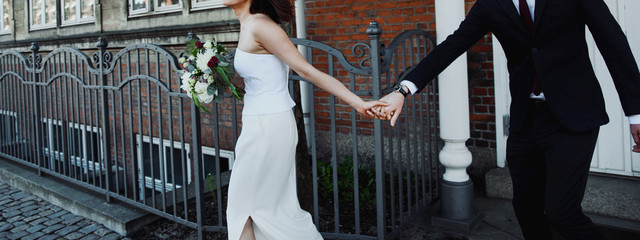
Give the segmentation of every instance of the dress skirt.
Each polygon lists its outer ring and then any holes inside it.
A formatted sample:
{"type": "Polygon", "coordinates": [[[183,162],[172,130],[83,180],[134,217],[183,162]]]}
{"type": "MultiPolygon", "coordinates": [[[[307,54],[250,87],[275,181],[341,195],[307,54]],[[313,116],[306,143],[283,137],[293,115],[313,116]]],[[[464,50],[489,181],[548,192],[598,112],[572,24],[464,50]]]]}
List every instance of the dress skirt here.
{"type": "Polygon", "coordinates": [[[233,166],[229,185],[228,196],[227,218],[229,239],[236,240],[240,238],[241,233],[248,218],[252,217],[255,235],[257,240],[307,240],[322,239],[313,222],[309,213],[301,209],[297,198],[296,185],[295,150],[298,139],[294,113],[290,110],[285,112],[261,115],[245,115],[242,120],[243,124],[241,133],[236,146],[236,158],[233,166]]]}

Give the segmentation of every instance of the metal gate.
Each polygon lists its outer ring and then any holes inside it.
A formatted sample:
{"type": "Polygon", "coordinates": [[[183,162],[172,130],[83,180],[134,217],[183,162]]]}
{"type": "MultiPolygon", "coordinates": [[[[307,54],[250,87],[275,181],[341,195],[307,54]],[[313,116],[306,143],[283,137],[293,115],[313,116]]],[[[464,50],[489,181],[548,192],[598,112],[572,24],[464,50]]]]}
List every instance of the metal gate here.
{"type": "MultiPolygon", "coordinates": [[[[201,112],[180,89],[180,80],[176,73],[180,68],[176,55],[163,47],[152,44],[134,44],[121,49],[109,49],[105,39],[99,38],[91,57],[79,49],[59,48],[49,52],[41,51],[36,42],[30,47],[29,58],[14,50],[0,54],[0,157],[29,166],[38,171],[103,194],[107,202],[116,199],[197,230],[201,239],[206,232],[226,232],[226,184],[233,167],[234,147],[241,128],[240,114],[243,104],[229,97],[207,106],[211,113],[201,112]]],[[[308,210],[325,238],[376,239],[392,238],[415,214],[422,214],[438,196],[438,179],[437,94],[432,84],[423,92],[409,97],[398,125],[392,129],[386,122],[362,118],[351,108],[325,92],[310,85],[311,119],[311,161],[312,191],[308,210]],[[325,153],[318,153],[319,148],[330,149],[325,153]]],[[[423,31],[414,30],[402,33],[386,47],[380,41],[381,29],[375,21],[366,28],[370,43],[356,43],[347,58],[341,51],[322,43],[309,40],[293,39],[294,44],[307,46],[307,60],[320,69],[341,80],[353,91],[364,98],[378,99],[434,47],[433,37],[423,31]]],[[[290,87],[304,80],[293,72],[290,76],[290,87]]]]}

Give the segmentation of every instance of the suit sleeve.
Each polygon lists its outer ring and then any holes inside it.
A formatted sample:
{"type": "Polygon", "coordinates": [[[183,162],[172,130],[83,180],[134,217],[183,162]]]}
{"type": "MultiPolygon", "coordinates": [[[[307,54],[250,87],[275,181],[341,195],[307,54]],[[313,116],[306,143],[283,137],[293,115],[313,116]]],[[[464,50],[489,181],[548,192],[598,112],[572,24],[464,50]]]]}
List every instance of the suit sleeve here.
{"type": "Polygon", "coordinates": [[[612,77],[624,111],[627,116],[640,114],[640,73],[627,39],[618,23],[612,15],[607,6],[603,0],[581,0],[581,6],[585,14],[586,23],[594,38],[597,46],[604,59],[608,69],[612,77]]]}
{"type": "Polygon", "coordinates": [[[483,9],[482,1],[477,1],[471,9],[464,21],[460,25],[458,29],[444,41],[433,49],[412,71],[408,73],[405,79],[414,83],[417,88],[416,92],[420,92],[423,88],[439,74],[455,60],[486,34],[489,32],[489,25],[486,19],[487,10],[483,9]]]}

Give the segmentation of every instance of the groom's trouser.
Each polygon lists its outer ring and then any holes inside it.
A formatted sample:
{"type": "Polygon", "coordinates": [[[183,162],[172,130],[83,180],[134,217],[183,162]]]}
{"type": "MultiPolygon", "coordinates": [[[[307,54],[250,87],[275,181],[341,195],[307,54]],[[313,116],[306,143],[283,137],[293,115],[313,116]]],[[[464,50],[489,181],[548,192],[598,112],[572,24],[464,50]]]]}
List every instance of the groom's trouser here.
{"type": "Polygon", "coordinates": [[[551,232],[549,225],[568,240],[604,239],[589,218],[583,214],[581,206],[585,190],[591,160],[598,134],[599,128],[583,132],[572,132],[566,129],[551,113],[545,102],[530,100],[526,121],[522,129],[515,132],[511,132],[507,142],[507,161],[513,184],[513,206],[524,236],[528,240],[542,240],[551,239],[551,232]]]}

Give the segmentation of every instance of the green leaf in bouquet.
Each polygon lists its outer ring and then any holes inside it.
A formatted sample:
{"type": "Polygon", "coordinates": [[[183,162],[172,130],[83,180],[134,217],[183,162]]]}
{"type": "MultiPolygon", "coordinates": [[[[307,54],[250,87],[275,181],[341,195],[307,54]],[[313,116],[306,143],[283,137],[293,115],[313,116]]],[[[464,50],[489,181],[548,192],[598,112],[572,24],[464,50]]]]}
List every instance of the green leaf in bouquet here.
{"type": "Polygon", "coordinates": [[[199,40],[193,39],[187,43],[187,47],[188,51],[192,56],[196,56],[198,52],[198,49],[195,43],[199,40]]]}
{"type": "Polygon", "coordinates": [[[231,89],[233,97],[237,99],[238,100],[242,100],[244,96],[244,94],[241,95],[237,90],[235,86],[229,81],[229,78],[227,74],[223,68],[221,67],[216,67],[217,72],[221,75],[222,79],[226,82],[228,87],[231,89]]]}
{"type": "Polygon", "coordinates": [[[212,84],[208,86],[207,89],[207,94],[210,95],[215,95],[217,89],[215,88],[213,84],[212,84]]]}
{"type": "Polygon", "coordinates": [[[193,99],[192,97],[192,99],[195,105],[202,110],[208,113],[212,113],[209,111],[203,106],[202,105],[195,93],[196,92],[192,92],[193,99]]]}
{"type": "Polygon", "coordinates": [[[226,52],[226,49],[222,44],[218,44],[215,46],[218,53],[226,52]]]}
{"type": "Polygon", "coordinates": [[[210,74],[211,76],[212,72],[210,69],[206,69],[202,71],[204,74],[210,74]]]}

